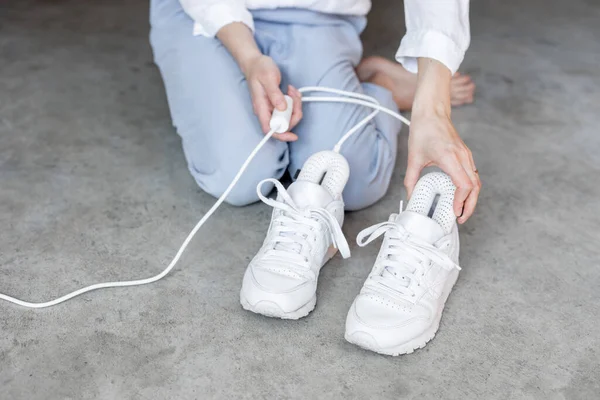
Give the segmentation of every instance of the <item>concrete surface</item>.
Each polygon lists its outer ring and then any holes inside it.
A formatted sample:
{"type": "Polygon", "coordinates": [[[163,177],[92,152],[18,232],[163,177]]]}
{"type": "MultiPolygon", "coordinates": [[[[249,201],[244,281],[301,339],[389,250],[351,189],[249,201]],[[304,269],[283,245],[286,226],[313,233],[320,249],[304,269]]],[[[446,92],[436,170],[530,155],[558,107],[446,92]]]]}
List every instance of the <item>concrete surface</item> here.
{"type": "MultiPolygon", "coordinates": [[[[189,399],[222,398],[597,399],[600,395],[600,271],[599,267],[600,185],[600,8],[595,1],[475,1],[472,8],[472,46],[462,69],[472,74],[478,86],[477,103],[454,112],[456,125],[475,155],[484,185],[478,212],[461,230],[463,271],[447,306],[438,336],[424,350],[395,359],[364,352],[342,340],[346,312],[369,270],[378,245],[360,249],[352,244],[353,258],[344,262],[337,256],[321,274],[318,308],[309,317],[297,322],[276,321],[241,311],[237,294],[246,264],[262,241],[271,209],[261,204],[243,208],[223,207],[194,241],[178,268],[166,279],[152,286],[96,292],[54,308],[33,311],[0,302],[0,399],[189,399]]],[[[26,1],[1,2],[0,12],[0,291],[33,300],[45,300],[94,282],[150,276],[162,269],[196,221],[214,201],[196,187],[185,167],[179,141],[171,127],[163,89],[147,41],[147,3],[143,1],[26,1]]],[[[368,52],[392,56],[402,32],[401,2],[377,0],[365,38],[368,52]]],[[[383,201],[370,209],[348,215],[344,230],[351,239],[364,227],[387,218],[405,194],[401,184],[406,151],[402,150],[392,187],[383,201]]]]}

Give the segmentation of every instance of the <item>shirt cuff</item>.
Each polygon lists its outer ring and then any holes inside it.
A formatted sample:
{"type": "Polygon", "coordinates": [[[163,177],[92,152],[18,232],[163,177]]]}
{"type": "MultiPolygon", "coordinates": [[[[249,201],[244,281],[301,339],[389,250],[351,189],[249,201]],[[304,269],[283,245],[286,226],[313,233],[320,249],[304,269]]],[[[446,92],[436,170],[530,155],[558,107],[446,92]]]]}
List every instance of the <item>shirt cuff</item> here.
{"type": "Polygon", "coordinates": [[[233,6],[229,4],[215,4],[206,9],[204,9],[201,15],[196,16],[192,9],[190,13],[195,22],[193,32],[194,35],[200,35],[210,37],[215,37],[218,31],[225,25],[235,22],[239,22],[243,23],[254,32],[254,27],[253,18],[251,14],[246,8],[233,6]]]}
{"type": "Polygon", "coordinates": [[[464,58],[465,52],[460,49],[453,40],[441,32],[435,31],[422,31],[406,35],[402,40],[399,48],[395,56],[396,60],[402,64],[404,68],[413,73],[417,73],[417,58],[425,57],[434,59],[442,63],[451,70],[452,74],[456,72],[464,58]]]}

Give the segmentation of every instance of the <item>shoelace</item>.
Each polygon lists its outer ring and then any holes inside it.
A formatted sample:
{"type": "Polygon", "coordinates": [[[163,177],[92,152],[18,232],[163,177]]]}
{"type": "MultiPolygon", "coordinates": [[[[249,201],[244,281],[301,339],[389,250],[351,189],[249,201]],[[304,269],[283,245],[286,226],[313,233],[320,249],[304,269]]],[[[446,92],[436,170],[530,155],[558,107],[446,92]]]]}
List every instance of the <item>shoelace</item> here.
{"type": "Polygon", "coordinates": [[[257,193],[260,199],[266,204],[283,212],[274,218],[271,235],[272,241],[268,244],[271,248],[266,251],[264,260],[276,266],[284,265],[301,277],[315,278],[314,272],[310,270],[310,262],[309,258],[310,250],[314,244],[318,232],[324,226],[330,236],[332,243],[340,252],[343,258],[350,257],[349,246],[337,220],[329,211],[323,208],[311,207],[300,209],[280,182],[274,179],[265,179],[258,184],[257,193]],[[282,200],[268,198],[262,194],[261,187],[268,182],[273,183],[282,200]]]}
{"type": "MultiPolygon", "coordinates": [[[[357,245],[364,247],[385,233],[387,239],[382,248],[382,258],[378,261],[381,265],[379,274],[373,275],[366,281],[365,286],[375,290],[383,288],[386,292],[394,294],[402,298],[409,298],[410,302],[416,295],[414,290],[410,288],[413,281],[418,287],[427,282],[424,278],[426,266],[430,266],[434,263],[447,270],[461,269],[450,257],[431,244],[412,235],[400,224],[391,221],[387,221],[372,226],[361,231],[357,237],[357,245]]],[[[440,296],[431,284],[425,288],[434,297],[440,296]]]]}

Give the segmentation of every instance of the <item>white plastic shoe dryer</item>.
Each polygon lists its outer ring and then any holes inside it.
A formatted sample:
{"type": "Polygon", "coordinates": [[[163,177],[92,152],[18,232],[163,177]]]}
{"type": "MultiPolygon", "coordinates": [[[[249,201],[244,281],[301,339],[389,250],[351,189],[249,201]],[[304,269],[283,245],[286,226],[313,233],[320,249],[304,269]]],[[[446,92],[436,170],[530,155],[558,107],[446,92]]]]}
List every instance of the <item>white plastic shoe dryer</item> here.
{"type": "Polygon", "coordinates": [[[298,319],[307,315],[316,307],[318,278],[322,267],[339,251],[343,258],[350,258],[350,249],[342,230],[345,209],[342,194],[349,177],[349,164],[342,155],[333,151],[327,150],[313,154],[305,163],[297,179],[286,189],[276,179],[265,179],[257,186],[257,193],[261,201],[273,208],[271,219],[263,244],[247,266],[240,291],[240,302],[243,308],[255,313],[282,319],[298,319]],[[262,193],[262,184],[268,182],[276,186],[277,198],[266,198],[262,193]]]}

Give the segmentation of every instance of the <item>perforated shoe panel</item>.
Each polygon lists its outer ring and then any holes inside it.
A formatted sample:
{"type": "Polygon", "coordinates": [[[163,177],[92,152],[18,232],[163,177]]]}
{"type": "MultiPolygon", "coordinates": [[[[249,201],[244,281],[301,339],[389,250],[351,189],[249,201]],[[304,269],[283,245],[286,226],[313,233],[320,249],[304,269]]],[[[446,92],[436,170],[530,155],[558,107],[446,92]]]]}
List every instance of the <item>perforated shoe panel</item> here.
{"type": "Polygon", "coordinates": [[[304,164],[298,177],[298,180],[306,180],[315,183],[320,183],[322,179],[321,185],[335,198],[340,198],[342,192],[349,177],[349,165],[345,158],[340,154],[333,151],[322,151],[312,155],[304,164]]]}
{"type": "Polygon", "coordinates": [[[439,195],[433,214],[431,218],[439,224],[447,234],[451,231],[456,219],[453,209],[454,194],[456,189],[455,186],[448,175],[442,172],[432,172],[421,177],[417,183],[406,208],[407,211],[412,211],[427,216],[434,205],[435,198],[439,195]]]}

